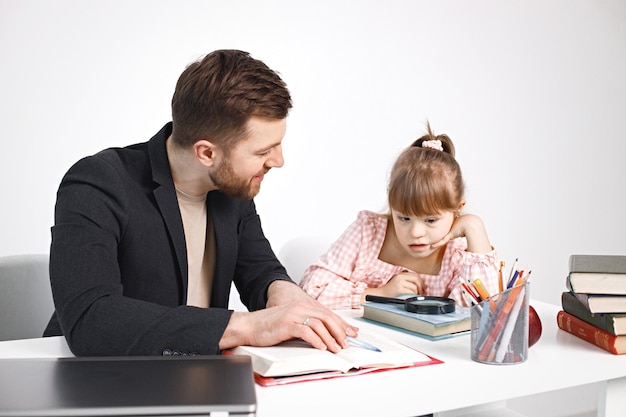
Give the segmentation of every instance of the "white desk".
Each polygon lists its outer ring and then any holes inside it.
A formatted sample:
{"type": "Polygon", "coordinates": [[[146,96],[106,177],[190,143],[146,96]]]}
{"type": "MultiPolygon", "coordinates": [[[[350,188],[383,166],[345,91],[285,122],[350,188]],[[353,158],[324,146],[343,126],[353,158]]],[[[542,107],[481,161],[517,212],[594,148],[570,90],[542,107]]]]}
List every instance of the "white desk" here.
{"type": "MultiPolygon", "coordinates": [[[[601,389],[598,407],[598,417],[624,417],[626,408],[626,355],[613,355],[558,329],[556,325],[556,314],[560,307],[536,301],[531,301],[543,322],[543,334],[538,343],[530,348],[527,362],[514,365],[488,365],[475,362],[470,359],[468,336],[433,342],[416,336],[375,325],[356,318],[349,318],[360,327],[374,329],[401,342],[444,361],[443,364],[359,376],[273,387],[257,387],[258,417],[351,415],[368,416],[413,416],[435,412],[443,416],[465,415],[474,407],[486,404],[501,404],[508,399],[538,394],[600,382],[601,389]],[[466,408],[466,411],[449,411],[466,408]]],[[[0,342],[0,358],[49,357],[67,357],[72,356],[63,338],[42,338],[5,342],[0,342]]]]}

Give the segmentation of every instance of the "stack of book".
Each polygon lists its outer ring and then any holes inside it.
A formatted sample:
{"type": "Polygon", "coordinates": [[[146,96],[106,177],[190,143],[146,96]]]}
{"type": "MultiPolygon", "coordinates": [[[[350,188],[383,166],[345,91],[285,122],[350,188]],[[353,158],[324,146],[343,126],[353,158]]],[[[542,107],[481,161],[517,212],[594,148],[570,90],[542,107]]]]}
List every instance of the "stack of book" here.
{"type": "Polygon", "coordinates": [[[470,309],[462,306],[456,306],[454,312],[442,314],[424,314],[409,312],[405,310],[404,306],[396,304],[391,304],[368,301],[362,305],[363,307],[363,319],[381,325],[391,326],[396,329],[400,329],[433,341],[468,334],[471,326],[470,317],[470,309]]]}
{"type": "Polygon", "coordinates": [[[557,324],[559,328],[614,354],[626,354],[626,256],[614,255],[571,255],[569,261],[569,273],[566,279],[566,291],[561,294],[562,308],[557,315],[557,324]]]}

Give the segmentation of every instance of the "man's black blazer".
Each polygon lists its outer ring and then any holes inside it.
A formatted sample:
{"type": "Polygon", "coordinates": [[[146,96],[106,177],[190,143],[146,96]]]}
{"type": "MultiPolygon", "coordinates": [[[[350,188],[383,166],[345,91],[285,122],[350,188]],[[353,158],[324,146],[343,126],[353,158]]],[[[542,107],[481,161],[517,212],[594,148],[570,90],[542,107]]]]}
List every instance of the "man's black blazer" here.
{"type": "Polygon", "coordinates": [[[171,132],[170,122],[148,142],[121,148],[112,148],[78,161],[65,175],[58,190],[50,254],[50,276],[56,310],[44,335],[64,335],[73,353],[79,356],[92,355],[217,354],[219,341],[233,311],[227,311],[231,282],[235,282],[244,303],[250,310],[265,308],[267,287],[274,279],[289,280],[285,270],[276,257],[263,233],[253,200],[234,199],[217,190],[207,195],[207,210],[214,224],[216,244],[216,263],[210,309],[186,306],[187,280],[187,260],[183,226],[167,156],[165,142],[171,132]]]}

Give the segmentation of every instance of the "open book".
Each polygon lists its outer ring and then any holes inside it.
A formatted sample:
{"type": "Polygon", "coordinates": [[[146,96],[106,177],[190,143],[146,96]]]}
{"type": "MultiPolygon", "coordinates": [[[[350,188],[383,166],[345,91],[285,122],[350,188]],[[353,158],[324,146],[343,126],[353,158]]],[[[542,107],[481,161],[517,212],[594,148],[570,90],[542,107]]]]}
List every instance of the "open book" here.
{"type": "Polygon", "coordinates": [[[380,352],[353,346],[342,350],[336,354],[314,348],[309,344],[301,340],[293,340],[269,347],[240,346],[230,350],[228,354],[247,355],[251,357],[256,382],[264,386],[275,385],[312,380],[357,375],[376,371],[433,364],[442,362],[383,336],[360,330],[358,339],[379,348],[380,352]]]}

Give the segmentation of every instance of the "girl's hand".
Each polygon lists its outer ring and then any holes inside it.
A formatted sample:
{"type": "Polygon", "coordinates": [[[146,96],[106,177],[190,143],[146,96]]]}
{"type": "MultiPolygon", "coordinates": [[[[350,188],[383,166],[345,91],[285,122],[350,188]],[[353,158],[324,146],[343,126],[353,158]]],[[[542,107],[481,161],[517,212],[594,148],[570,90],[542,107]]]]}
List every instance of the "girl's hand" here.
{"type": "Polygon", "coordinates": [[[468,245],[467,251],[475,253],[485,253],[491,251],[492,247],[489,241],[486,230],[481,218],[475,215],[468,214],[458,216],[453,223],[449,233],[444,236],[440,241],[432,245],[432,248],[438,248],[447,244],[452,239],[460,237],[466,237],[468,245]]]}
{"type": "Polygon", "coordinates": [[[423,280],[414,272],[407,271],[396,275],[392,278],[383,286],[376,288],[369,288],[365,290],[362,297],[362,301],[365,302],[365,296],[369,294],[387,297],[395,297],[404,294],[422,294],[424,289],[423,280]]]}

